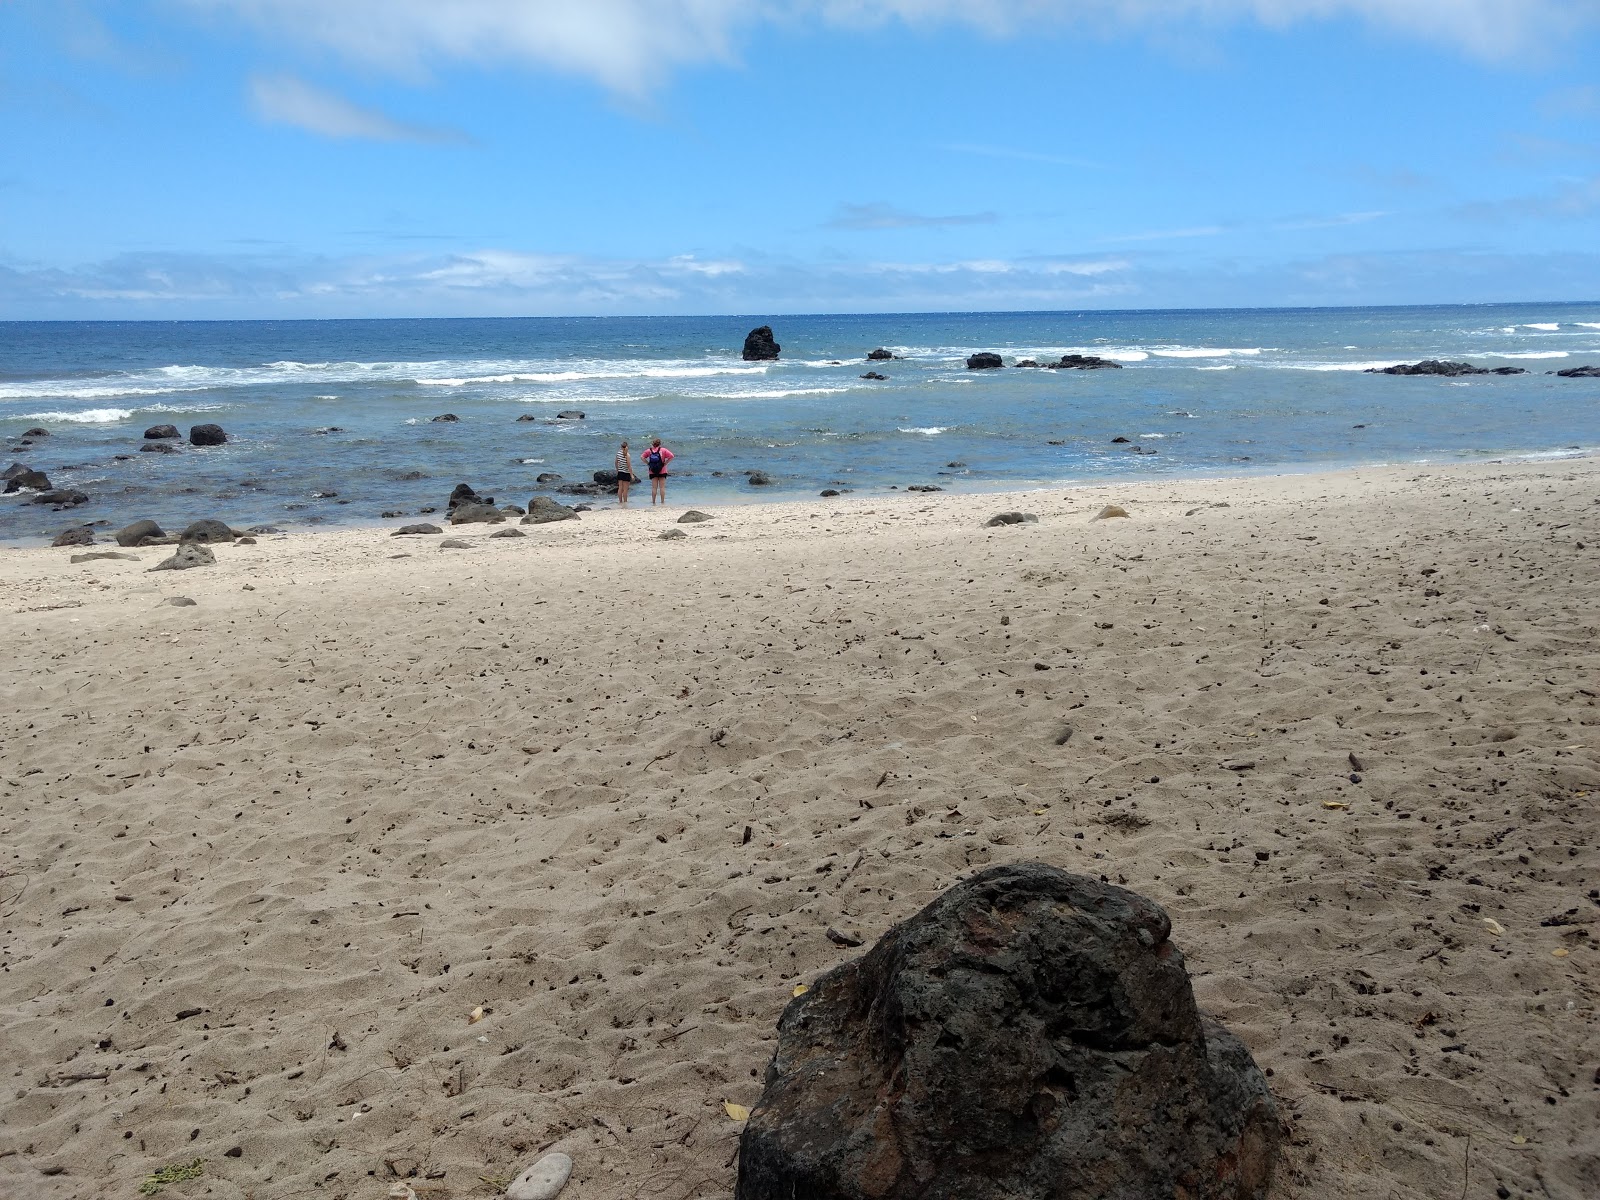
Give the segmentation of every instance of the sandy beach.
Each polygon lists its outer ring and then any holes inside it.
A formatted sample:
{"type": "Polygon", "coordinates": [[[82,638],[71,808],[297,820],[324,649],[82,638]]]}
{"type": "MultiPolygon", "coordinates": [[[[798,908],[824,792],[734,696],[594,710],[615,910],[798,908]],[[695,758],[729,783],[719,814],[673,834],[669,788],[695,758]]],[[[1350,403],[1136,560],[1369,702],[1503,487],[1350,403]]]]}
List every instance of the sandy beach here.
{"type": "Polygon", "coordinates": [[[753,1105],[790,994],[977,867],[1029,858],[1111,879],[1166,906],[1202,1008],[1240,1034],[1269,1075],[1288,1133],[1275,1196],[1394,1198],[1600,1195],[1600,849],[1600,460],[1581,459],[965,495],[851,497],[715,510],[707,524],[675,525],[685,507],[605,509],[504,540],[465,526],[466,551],[379,530],[336,531],[217,546],[214,567],[148,574],[167,548],[73,565],[67,548],[0,551],[7,652],[0,690],[0,1196],[133,1197],[152,1171],[201,1159],[199,1178],[165,1185],[164,1195],[378,1200],[398,1178],[424,1198],[489,1197],[547,1149],[575,1159],[570,1200],[730,1196],[740,1127],[723,1104],[753,1105]],[[1009,508],[1037,514],[1037,523],[984,527],[1009,508]]]}

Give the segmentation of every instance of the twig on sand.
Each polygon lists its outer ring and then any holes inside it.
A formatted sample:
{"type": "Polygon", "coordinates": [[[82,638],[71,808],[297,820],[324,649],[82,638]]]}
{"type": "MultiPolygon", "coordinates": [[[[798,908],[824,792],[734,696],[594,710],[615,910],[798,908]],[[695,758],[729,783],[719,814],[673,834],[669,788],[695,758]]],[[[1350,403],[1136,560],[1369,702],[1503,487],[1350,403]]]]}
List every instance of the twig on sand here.
{"type": "Polygon", "coordinates": [[[1465,1153],[1463,1187],[1461,1195],[1462,1200],[1466,1199],[1470,1177],[1471,1137],[1470,1130],[1466,1136],[1466,1149],[1465,1153]]]}

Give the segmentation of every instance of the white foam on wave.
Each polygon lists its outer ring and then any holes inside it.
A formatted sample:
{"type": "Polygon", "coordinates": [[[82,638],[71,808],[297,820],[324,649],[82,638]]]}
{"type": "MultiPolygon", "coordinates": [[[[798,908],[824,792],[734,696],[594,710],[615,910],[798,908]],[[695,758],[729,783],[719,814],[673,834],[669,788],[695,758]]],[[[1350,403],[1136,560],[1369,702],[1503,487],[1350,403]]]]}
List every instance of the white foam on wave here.
{"type": "Polygon", "coordinates": [[[641,365],[630,368],[609,365],[587,370],[516,371],[490,374],[443,376],[416,376],[413,381],[419,386],[450,387],[522,383],[552,384],[622,379],[681,379],[704,378],[725,375],[763,375],[770,369],[766,364],[751,366],[697,366],[641,365]]]}
{"type": "Polygon", "coordinates": [[[1238,369],[1238,364],[1214,364],[1201,366],[1194,368],[1199,371],[1229,371],[1238,369]]]}
{"type": "Polygon", "coordinates": [[[1541,322],[1539,323],[1526,323],[1520,327],[1523,328],[1549,332],[1555,332],[1559,330],[1560,326],[1558,322],[1541,322]]]}
{"type": "Polygon", "coordinates": [[[1377,370],[1398,365],[1405,360],[1395,359],[1367,360],[1355,362],[1288,362],[1265,364],[1276,369],[1318,371],[1323,372],[1358,371],[1377,370]]]}
{"type": "Polygon", "coordinates": [[[1570,357],[1569,352],[1563,351],[1545,351],[1543,352],[1486,352],[1483,357],[1495,357],[1507,359],[1556,359],[1570,357]]]}
{"type": "Polygon", "coordinates": [[[856,389],[842,388],[798,388],[796,389],[742,391],[714,393],[702,398],[713,399],[775,399],[795,396],[840,394],[856,389]]]}
{"type": "Polygon", "coordinates": [[[949,427],[929,426],[931,427],[898,427],[898,431],[902,433],[923,435],[928,436],[935,436],[947,431],[949,427]]]}
{"type": "Polygon", "coordinates": [[[99,408],[79,411],[48,411],[22,415],[15,419],[29,421],[45,422],[92,423],[111,423],[128,419],[132,416],[135,410],[120,408],[99,408]]]}
{"type": "Polygon", "coordinates": [[[1152,348],[1151,353],[1159,357],[1180,359],[1237,356],[1258,356],[1263,352],[1261,348],[1210,348],[1169,347],[1165,348],[1152,348]]]}
{"type": "Polygon", "coordinates": [[[1574,322],[1573,324],[1578,327],[1589,329],[1595,329],[1600,330],[1600,322],[1574,322]]]}

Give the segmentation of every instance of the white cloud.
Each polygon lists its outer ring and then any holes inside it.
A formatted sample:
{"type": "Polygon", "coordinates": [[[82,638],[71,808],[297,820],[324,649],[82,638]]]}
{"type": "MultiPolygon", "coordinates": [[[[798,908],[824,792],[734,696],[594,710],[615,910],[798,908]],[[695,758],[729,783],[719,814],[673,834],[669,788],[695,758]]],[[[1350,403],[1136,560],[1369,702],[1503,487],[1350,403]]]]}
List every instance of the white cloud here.
{"type": "Polygon", "coordinates": [[[258,115],[270,123],[284,124],[327,137],[438,143],[461,142],[471,140],[459,131],[401,122],[378,110],[361,107],[338,95],[313,86],[292,75],[253,76],[249,86],[252,105],[258,115]]]}
{"type": "Polygon", "coordinates": [[[1215,25],[1248,22],[1279,29],[1307,21],[1351,18],[1381,30],[1498,59],[1557,42],[1565,32],[1600,21],[1600,0],[180,0],[193,8],[231,15],[286,41],[335,52],[349,59],[403,73],[423,72],[438,63],[533,65],[591,78],[619,93],[642,96],[678,66],[734,59],[740,39],[757,25],[859,28],[899,23],[915,27],[962,25],[998,37],[1056,27],[1102,34],[1170,30],[1183,20],[1215,25]]]}

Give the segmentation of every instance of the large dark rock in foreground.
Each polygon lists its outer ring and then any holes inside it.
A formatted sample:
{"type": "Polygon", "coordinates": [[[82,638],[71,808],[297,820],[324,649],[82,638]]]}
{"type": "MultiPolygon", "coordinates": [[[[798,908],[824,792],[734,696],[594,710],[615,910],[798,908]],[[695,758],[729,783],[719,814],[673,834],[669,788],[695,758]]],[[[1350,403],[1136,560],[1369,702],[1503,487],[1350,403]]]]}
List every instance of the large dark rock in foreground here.
{"type": "Polygon", "coordinates": [[[218,425],[209,423],[192,426],[189,433],[190,444],[194,446],[215,446],[225,444],[228,440],[225,431],[218,425]]]}
{"type": "Polygon", "coordinates": [[[1526,369],[1514,367],[1482,368],[1463,362],[1430,359],[1413,364],[1402,364],[1381,368],[1368,368],[1365,373],[1380,373],[1394,375],[1432,375],[1450,377],[1469,375],[1514,375],[1526,373],[1526,369]]]}
{"type": "Polygon", "coordinates": [[[966,365],[969,370],[994,369],[1003,367],[1004,363],[999,355],[991,352],[980,352],[969,356],[966,360],[966,365]]]}
{"type": "Polygon", "coordinates": [[[775,342],[772,327],[763,325],[750,331],[745,340],[742,355],[743,361],[769,361],[778,359],[781,347],[775,342]]]}
{"type": "Polygon", "coordinates": [[[1038,863],[993,867],[954,888],[884,936],[869,953],[826,974],[784,1010],[764,1092],[742,1135],[736,1200],[1260,1200],[1270,1181],[1279,1139],[1275,1109],[1264,1080],[1241,1042],[1197,1013],[1181,952],[1167,940],[1171,922],[1160,906],[1133,893],[1038,863]]]}

